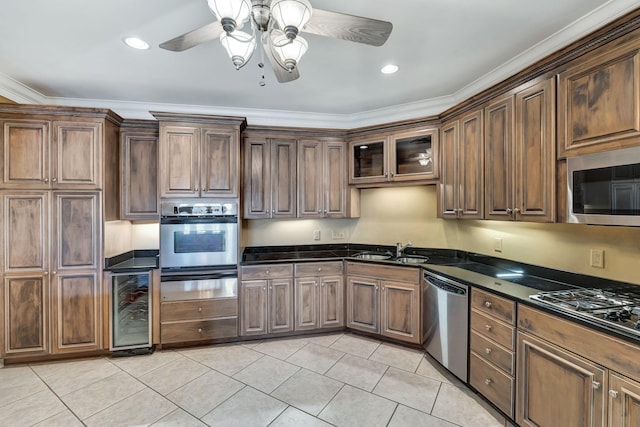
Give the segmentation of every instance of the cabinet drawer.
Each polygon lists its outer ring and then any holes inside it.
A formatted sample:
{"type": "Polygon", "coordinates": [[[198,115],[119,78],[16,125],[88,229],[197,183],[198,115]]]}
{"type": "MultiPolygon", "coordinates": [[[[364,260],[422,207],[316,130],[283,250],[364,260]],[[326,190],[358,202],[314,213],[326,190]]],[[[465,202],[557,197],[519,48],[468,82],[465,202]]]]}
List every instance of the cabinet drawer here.
{"type": "Polygon", "coordinates": [[[177,302],[166,302],[161,304],[161,322],[169,321],[202,319],[220,317],[237,316],[238,308],[238,302],[237,298],[230,298],[228,299],[220,299],[200,300],[177,302]]]}
{"type": "Polygon", "coordinates": [[[227,318],[179,322],[170,322],[161,324],[161,340],[162,344],[192,341],[236,337],[238,336],[237,325],[237,317],[229,317],[227,318]]]}
{"type": "Polygon", "coordinates": [[[505,413],[512,417],[513,413],[514,379],[473,353],[470,354],[470,384],[477,390],[486,397],[505,413]]]}
{"type": "Polygon", "coordinates": [[[301,263],[295,264],[295,277],[311,276],[315,276],[338,275],[342,274],[343,270],[343,262],[315,262],[311,263],[301,263]]]}
{"type": "Polygon", "coordinates": [[[512,325],[515,325],[515,302],[493,294],[473,288],[472,290],[471,303],[471,307],[475,308],[512,325]]]}
{"type": "Polygon", "coordinates": [[[348,275],[369,277],[382,280],[388,280],[415,283],[416,284],[420,283],[420,268],[410,267],[400,267],[381,265],[370,263],[353,263],[351,262],[347,264],[347,271],[348,275]]]}
{"type": "Polygon", "coordinates": [[[471,331],[470,346],[471,350],[503,370],[510,375],[514,375],[515,353],[504,348],[492,341],[486,338],[475,331],[471,331]]]}
{"type": "Polygon", "coordinates": [[[475,309],[471,309],[471,329],[505,347],[509,350],[513,351],[515,346],[515,328],[500,321],[481,313],[475,309]]]}
{"type": "Polygon", "coordinates": [[[247,266],[243,266],[241,269],[241,274],[242,280],[246,280],[267,279],[272,278],[293,277],[293,264],[269,264],[271,265],[247,266]]]}

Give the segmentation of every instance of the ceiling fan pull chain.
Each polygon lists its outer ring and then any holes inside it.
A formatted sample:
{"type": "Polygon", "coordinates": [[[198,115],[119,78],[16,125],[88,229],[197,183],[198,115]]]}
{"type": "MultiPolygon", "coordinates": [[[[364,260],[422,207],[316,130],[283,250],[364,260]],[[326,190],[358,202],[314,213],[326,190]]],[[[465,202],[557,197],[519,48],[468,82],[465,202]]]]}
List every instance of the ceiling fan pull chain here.
{"type": "Polygon", "coordinates": [[[264,72],[264,47],[262,42],[263,40],[264,33],[262,29],[259,29],[260,39],[260,43],[258,43],[258,48],[260,51],[260,61],[258,64],[258,66],[261,72],[261,77],[259,81],[259,86],[263,87],[267,85],[266,84],[264,72]]]}

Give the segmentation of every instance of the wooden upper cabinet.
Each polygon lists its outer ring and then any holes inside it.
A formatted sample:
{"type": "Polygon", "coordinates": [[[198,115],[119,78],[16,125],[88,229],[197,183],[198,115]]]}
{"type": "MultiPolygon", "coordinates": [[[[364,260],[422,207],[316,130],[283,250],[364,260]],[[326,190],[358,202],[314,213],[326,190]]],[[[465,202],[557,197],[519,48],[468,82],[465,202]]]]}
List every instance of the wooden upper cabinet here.
{"type": "Polygon", "coordinates": [[[323,217],[336,218],[351,218],[359,216],[359,190],[348,188],[347,146],[345,142],[329,141],[323,144],[323,183],[324,187],[323,212],[323,217]]]}
{"type": "Polygon", "coordinates": [[[198,152],[200,137],[199,129],[194,127],[180,126],[160,126],[160,158],[161,184],[160,197],[197,197],[199,191],[197,187],[198,175],[198,152]]]}
{"type": "Polygon", "coordinates": [[[296,180],[297,169],[296,168],[296,150],[297,144],[295,140],[277,139],[271,140],[271,216],[274,218],[292,218],[296,216],[297,203],[296,180]]]}
{"type": "Polygon", "coordinates": [[[49,188],[50,169],[49,156],[51,135],[50,134],[50,122],[38,120],[5,120],[0,122],[2,129],[0,136],[2,143],[2,186],[6,188],[12,187],[49,188]]]}
{"type": "Polygon", "coordinates": [[[635,40],[621,44],[614,42],[599,48],[591,54],[580,58],[558,76],[558,158],[611,150],[638,144],[640,133],[640,42],[636,36],[635,40]]]}
{"type": "Polygon", "coordinates": [[[298,142],[298,216],[302,218],[319,218],[323,216],[323,148],[324,142],[317,140],[302,140],[298,142]]]}
{"type": "Polygon", "coordinates": [[[484,148],[483,121],[482,109],[464,116],[443,126],[442,131],[442,162],[441,180],[439,191],[440,215],[445,218],[482,219],[484,206],[483,169],[484,148]]]}
{"type": "Polygon", "coordinates": [[[56,188],[81,189],[97,189],[102,187],[102,149],[103,127],[102,123],[66,121],[53,121],[53,141],[51,170],[52,172],[51,183],[56,188]]]}
{"type": "Polygon", "coordinates": [[[148,219],[158,219],[160,214],[158,199],[158,139],[157,132],[140,132],[133,129],[121,132],[121,219],[137,220],[148,219]]]}
{"type": "Polygon", "coordinates": [[[206,197],[238,197],[239,193],[239,174],[240,166],[239,131],[225,131],[215,128],[203,128],[202,131],[200,161],[200,175],[201,196],[206,197]]]}

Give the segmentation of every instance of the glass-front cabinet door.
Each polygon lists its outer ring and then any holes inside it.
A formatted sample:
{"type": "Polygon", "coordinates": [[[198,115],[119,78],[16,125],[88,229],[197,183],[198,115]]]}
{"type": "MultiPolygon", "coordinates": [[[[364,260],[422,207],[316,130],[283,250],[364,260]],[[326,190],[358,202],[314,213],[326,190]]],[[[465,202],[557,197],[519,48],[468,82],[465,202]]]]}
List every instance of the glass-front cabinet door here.
{"type": "Polygon", "coordinates": [[[350,180],[350,184],[383,182],[388,179],[387,158],[387,151],[388,137],[355,142],[350,143],[350,157],[351,163],[350,180]]]}
{"type": "Polygon", "coordinates": [[[390,170],[389,172],[391,181],[420,180],[428,180],[438,178],[438,145],[437,143],[438,133],[436,129],[427,129],[394,135],[390,139],[390,170]]]}

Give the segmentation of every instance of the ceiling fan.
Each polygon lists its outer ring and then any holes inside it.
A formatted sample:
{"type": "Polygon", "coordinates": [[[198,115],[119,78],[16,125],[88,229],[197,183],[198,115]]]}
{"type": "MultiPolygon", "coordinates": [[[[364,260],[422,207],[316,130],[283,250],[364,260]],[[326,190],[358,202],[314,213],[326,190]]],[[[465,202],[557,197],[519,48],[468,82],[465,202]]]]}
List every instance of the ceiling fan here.
{"type": "MultiPolygon", "coordinates": [[[[208,7],[218,20],[160,44],[161,48],[175,52],[183,51],[216,38],[220,39],[237,70],[243,67],[250,59],[257,46],[266,54],[279,82],[283,83],[299,79],[298,63],[307,50],[308,42],[298,34],[303,32],[376,46],[382,46],[390,36],[393,25],[389,22],[312,8],[308,0],[208,0],[208,7]],[[250,21],[250,33],[241,31],[247,21],[250,21]],[[261,43],[255,42],[258,37],[261,43]]],[[[264,86],[264,75],[260,84],[264,86]]]]}

